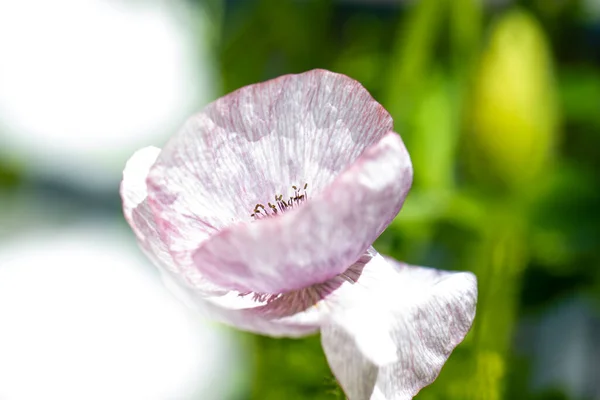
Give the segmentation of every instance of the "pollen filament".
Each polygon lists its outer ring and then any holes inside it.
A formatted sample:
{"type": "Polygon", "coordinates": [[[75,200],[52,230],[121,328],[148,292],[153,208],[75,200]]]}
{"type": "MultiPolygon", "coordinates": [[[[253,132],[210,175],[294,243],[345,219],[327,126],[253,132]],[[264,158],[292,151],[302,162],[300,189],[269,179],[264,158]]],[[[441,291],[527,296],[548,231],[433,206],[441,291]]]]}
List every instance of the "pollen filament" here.
{"type": "Polygon", "coordinates": [[[284,200],[283,194],[274,194],[274,203],[268,202],[266,206],[260,203],[256,204],[251,215],[255,220],[261,219],[267,217],[272,217],[299,206],[303,203],[308,200],[307,189],[308,185],[306,182],[302,188],[292,184],[293,195],[284,200]]]}

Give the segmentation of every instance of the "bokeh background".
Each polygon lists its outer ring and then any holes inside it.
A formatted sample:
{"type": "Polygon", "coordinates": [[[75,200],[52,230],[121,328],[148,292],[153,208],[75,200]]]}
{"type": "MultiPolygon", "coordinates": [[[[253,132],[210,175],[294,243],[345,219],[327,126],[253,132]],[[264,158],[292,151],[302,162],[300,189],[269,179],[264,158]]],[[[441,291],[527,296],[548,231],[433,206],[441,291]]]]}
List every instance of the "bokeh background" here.
{"type": "Polygon", "coordinates": [[[472,271],[478,276],[480,296],[475,326],[447,363],[438,380],[419,394],[418,399],[600,399],[600,1],[596,0],[163,0],[1,0],[0,5],[0,399],[343,399],[315,337],[298,340],[272,339],[239,332],[205,321],[173,300],[161,284],[155,270],[141,254],[121,215],[118,186],[125,161],[139,146],[162,145],[190,114],[221,95],[248,84],[319,67],[341,72],[358,80],[390,111],[414,161],[415,183],[403,210],[375,245],[379,251],[413,264],[472,271]]]}

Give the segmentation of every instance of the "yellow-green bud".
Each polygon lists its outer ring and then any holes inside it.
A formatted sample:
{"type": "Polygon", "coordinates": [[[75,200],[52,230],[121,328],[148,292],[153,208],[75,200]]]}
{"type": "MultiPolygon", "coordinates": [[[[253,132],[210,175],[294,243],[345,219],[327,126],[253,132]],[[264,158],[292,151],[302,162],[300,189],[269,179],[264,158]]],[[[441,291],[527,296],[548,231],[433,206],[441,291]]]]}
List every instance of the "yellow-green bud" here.
{"type": "Polygon", "coordinates": [[[469,173],[491,185],[506,189],[519,190],[530,184],[541,174],[551,158],[555,145],[558,122],[558,107],[552,70],[552,62],[546,38],[537,21],[525,11],[513,10],[501,17],[493,27],[487,47],[482,55],[475,77],[471,100],[468,109],[466,147],[469,173]]]}

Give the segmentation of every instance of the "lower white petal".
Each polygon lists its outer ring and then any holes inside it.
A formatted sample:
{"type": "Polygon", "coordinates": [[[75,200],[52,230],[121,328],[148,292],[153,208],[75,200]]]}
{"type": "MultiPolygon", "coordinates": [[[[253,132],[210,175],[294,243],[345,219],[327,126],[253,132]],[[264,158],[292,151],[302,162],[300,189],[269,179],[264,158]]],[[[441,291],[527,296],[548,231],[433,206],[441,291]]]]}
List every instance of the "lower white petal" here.
{"type": "Polygon", "coordinates": [[[363,270],[354,287],[335,299],[331,316],[322,328],[322,344],[333,372],[350,400],[398,400],[411,399],[420,389],[434,381],[452,351],[464,338],[470,328],[475,315],[477,292],[476,277],[472,274],[447,272],[426,268],[409,266],[377,255],[363,270]]]}

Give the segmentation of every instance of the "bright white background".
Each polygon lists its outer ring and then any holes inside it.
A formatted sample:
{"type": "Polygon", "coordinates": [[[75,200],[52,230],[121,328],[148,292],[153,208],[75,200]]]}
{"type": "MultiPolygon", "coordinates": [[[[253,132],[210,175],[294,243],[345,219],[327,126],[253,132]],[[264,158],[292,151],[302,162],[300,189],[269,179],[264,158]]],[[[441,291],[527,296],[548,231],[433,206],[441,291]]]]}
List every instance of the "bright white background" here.
{"type": "Polygon", "coordinates": [[[204,11],[183,1],[53,0],[0,0],[0,157],[4,163],[27,166],[25,187],[9,195],[0,192],[3,217],[0,221],[0,399],[113,399],[136,400],[188,399],[217,400],[234,398],[245,389],[249,374],[245,357],[234,332],[208,322],[175,300],[162,284],[156,270],[142,254],[119,212],[118,186],[125,161],[136,149],[149,145],[161,146],[190,115],[215,98],[218,87],[207,38],[213,25],[204,11]]]}

